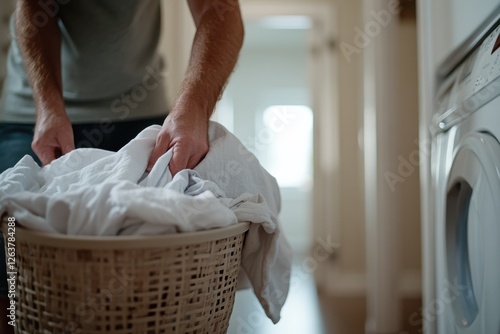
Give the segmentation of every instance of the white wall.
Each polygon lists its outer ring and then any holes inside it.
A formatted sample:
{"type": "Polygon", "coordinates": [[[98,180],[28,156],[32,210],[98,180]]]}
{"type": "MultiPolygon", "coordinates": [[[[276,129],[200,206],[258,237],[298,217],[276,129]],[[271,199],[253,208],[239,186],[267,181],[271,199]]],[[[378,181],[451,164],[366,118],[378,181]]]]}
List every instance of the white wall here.
{"type": "Polygon", "coordinates": [[[441,63],[449,53],[467,39],[467,38],[494,10],[500,4],[500,0],[481,0],[477,1],[465,0],[441,0],[437,1],[428,1],[431,8],[431,17],[430,21],[426,21],[426,24],[430,24],[432,28],[433,34],[431,43],[432,45],[433,58],[436,63],[441,63]]]}
{"type": "Polygon", "coordinates": [[[418,70],[417,30],[416,21],[402,21],[399,26],[398,87],[398,107],[400,118],[398,125],[398,140],[400,153],[395,161],[392,172],[396,172],[400,165],[404,163],[408,170],[409,175],[404,178],[404,182],[395,185],[395,192],[400,198],[400,251],[401,271],[420,272],[421,268],[421,258],[420,231],[421,227],[420,196],[419,160],[414,159],[419,152],[419,131],[418,70]]]}
{"type": "MultiPolygon", "coordinates": [[[[339,50],[337,59],[338,75],[335,79],[337,83],[339,116],[338,123],[340,145],[338,173],[340,176],[338,185],[332,185],[339,194],[339,202],[340,239],[341,247],[338,254],[337,263],[339,270],[345,274],[350,275],[364,274],[366,265],[365,256],[365,232],[364,219],[365,211],[364,194],[363,155],[359,137],[363,122],[363,53],[355,54],[348,60],[339,50]]],[[[337,15],[336,28],[338,32],[337,47],[344,41],[352,45],[356,34],[355,27],[362,27],[362,8],[360,0],[351,0],[347,1],[337,0],[335,2],[337,15]]]]}
{"type": "Polygon", "coordinates": [[[167,66],[166,70],[167,74],[166,85],[168,101],[172,104],[182,83],[189,59],[190,52],[195,29],[193,20],[190,14],[188,6],[186,1],[182,1],[160,0],[162,7],[162,36],[160,40],[159,50],[166,60],[167,66]]]}
{"type": "MultiPolygon", "coordinates": [[[[308,59],[308,47],[307,30],[261,31],[247,28],[247,35],[250,40],[252,33],[266,34],[269,41],[274,45],[265,45],[264,36],[260,36],[261,41],[249,42],[243,47],[237,68],[232,76],[219,106],[232,108],[233,115],[233,130],[236,136],[251,150],[257,155],[264,167],[269,168],[266,159],[266,148],[274,142],[265,129],[262,119],[262,114],[265,108],[274,105],[301,105],[310,106],[307,63],[308,59]],[[291,41],[284,42],[285,38],[291,41]]],[[[312,232],[311,196],[310,189],[301,190],[296,188],[281,187],[282,203],[282,209],[280,216],[284,232],[296,252],[301,253],[309,250],[312,239],[312,232]]],[[[297,160],[309,159],[312,165],[312,157],[296,156],[297,160]]],[[[282,150],[293,151],[293,147],[285,147],[288,143],[284,143],[282,150]]],[[[280,171],[275,171],[275,177],[279,178],[280,171]]],[[[271,131],[275,137],[281,134],[271,131]]],[[[293,164],[286,169],[295,169],[293,164]]]]}

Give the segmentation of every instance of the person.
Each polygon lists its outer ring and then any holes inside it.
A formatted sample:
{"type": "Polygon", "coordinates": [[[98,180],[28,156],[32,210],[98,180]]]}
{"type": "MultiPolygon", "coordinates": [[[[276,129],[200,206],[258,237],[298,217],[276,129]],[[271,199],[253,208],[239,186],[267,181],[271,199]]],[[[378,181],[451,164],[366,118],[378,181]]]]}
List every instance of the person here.
{"type": "MultiPolygon", "coordinates": [[[[18,0],[11,21],[12,41],[7,62],[7,74],[0,103],[0,173],[11,167],[27,153],[32,156],[43,166],[78,147],[95,147],[117,151],[146,127],[153,124],[162,124],[147,166],[148,172],[159,157],[173,147],[170,169],[173,175],[182,169],[195,167],[208,151],[208,121],[230,75],[234,69],[243,41],[244,32],[238,0],[187,0],[196,28],[188,67],[180,90],[169,112],[165,95],[165,80],[163,61],[158,52],[161,22],[160,0],[18,0]]],[[[0,301],[1,333],[6,333],[6,308],[8,303],[4,270],[1,278],[0,301]]]]}

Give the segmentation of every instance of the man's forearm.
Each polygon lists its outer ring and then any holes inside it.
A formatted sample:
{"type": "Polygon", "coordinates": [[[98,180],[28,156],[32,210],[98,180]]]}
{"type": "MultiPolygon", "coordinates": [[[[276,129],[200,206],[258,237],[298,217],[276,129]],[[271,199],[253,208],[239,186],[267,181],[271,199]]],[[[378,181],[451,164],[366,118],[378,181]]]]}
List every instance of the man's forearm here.
{"type": "Polygon", "coordinates": [[[26,72],[34,93],[34,98],[38,117],[42,113],[50,112],[51,113],[57,112],[64,113],[64,103],[62,95],[61,62],[61,36],[57,21],[58,19],[57,14],[53,17],[48,17],[47,23],[43,26],[39,27],[35,25],[35,14],[43,10],[40,6],[38,1],[24,0],[18,0],[15,14],[17,42],[23,56],[23,60],[26,72]]]}
{"type": "Polygon", "coordinates": [[[193,1],[189,2],[197,28],[193,43],[189,65],[177,102],[185,107],[189,106],[188,110],[196,111],[208,120],[238,59],[239,52],[242,46],[244,33],[239,6],[232,0],[231,9],[224,13],[223,17],[218,13],[214,1],[205,1],[203,9],[195,7],[203,6],[193,1]]]}
{"type": "Polygon", "coordinates": [[[187,0],[197,28],[186,76],[172,110],[166,119],[159,133],[148,163],[147,170],[151,170],[158,159],[169,149],[174,150],[169,165],[170,172],[174,175],[181,170],[188,168],[194,168],[203,158],[209,150],[208,137],[208,121],[221,94],[229,76],[234,69],[243,40],[243,26],[237,0],[187,0]],[[221,1],[228,6],[221,17],[218,11],[221,1]]]}

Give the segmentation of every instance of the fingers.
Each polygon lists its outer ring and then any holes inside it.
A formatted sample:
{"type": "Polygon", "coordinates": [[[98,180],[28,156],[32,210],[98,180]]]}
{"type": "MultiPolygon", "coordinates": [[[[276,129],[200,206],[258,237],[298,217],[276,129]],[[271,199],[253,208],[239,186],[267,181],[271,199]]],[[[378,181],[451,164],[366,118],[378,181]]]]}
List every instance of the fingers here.
{"type": "MultiPolygon", "coordinates": [[[[181,170],[186,168],[191,155],[188,147],[179,143],[173,144],[173,155],[171,160],[169,164],[169,168],[171,172],[172,176],[181,170]]],[[[167,134],[160,134],[157,139],[157,142],[148,162],[148,166],[146,170],[150,172],[156,162],[170,147],[170,136],[167,134]]]]}
{"type": "Polygon", "coordinates": [[[34,138],[32,144],[32,149],[40,159],[44,166],[63,155],[75,149],[73,131],[69,118],[65,114],[55,113],[47,113],[41,115],[37,120],[35,127],[34,138]]]}
{"type": "MultiPolygon", "coordinates": [[[[173,144],[173,153],[172,158],[169,164],[169,169],[172,175],[173,176],[181,170],[189,168],[191,169],[195,167],[205,155],[207,150],[204,146],[200,147],[194,144],[190,144],[180,141],[173,144]]],[[[148,163],[147,171],[150,172],[156,162],[166,151],[170,149],[170,142],[166,142],[165,137],[161,139],[159,138],[148,163]]]]}
{"type": "Polygon", "coordinates": [[[46,147],[46,148],[39,151],[37,152],[36,150],[35,152],[39,158],[42,163],[42,166],[44,166],[51,163],[51,162],[57,158],[56,153],[56,149],[53,147],[46,147]]]}
{"type": "Polygon", "coordinates": [[[65,136],[68,138],[60,139],[59,147],[56,147],[56,159],[74,150],[75,148],[73,136],[72,132],[69,136],[65,136]]]}
{"type": "Polygon", "coordinates": [[[53,160],[55,159],[55,148],[47,145],[44,145],[42,140],[35,138],[33,141],[31,146],[33,151],[38,157],[42,163],[42,167],[48,164],[53,160]]]}
{"type": "Polygon", "coordinates": [[[186,147],[181,146],[183,145],[178,144],[174,146],[173,155],[169,165],[169,168],[172,175],[173,176],[180,171],[187,168],[188,167],[188,163],[192,152],[186,147]]]}
{"type": "Polygon", "coordinates": [[[44,166],[50,163],[61,156],[70,152],[75,149],[73,136],[72,132],[65,135],[60,136],[63,138],[54,138],[50,140],[49,139],[39,138],[35,139],[32,144],[32,148],[35,153],[39,158],[43,166],[44,166]]]}
{"type": "Polygon", "coordinates": [[[166,133],[160,133],[157,138],[157,139],[156,143],[149,160],[148,165],[146,169],[147,172],[150,172],[152,169],[157,160],[168,150],[170,143],[170,136],[166,133]]]}
{"type": "Polygon", "coordinates": [[[208,128],[205,123],[187,122],[177,119],[167,117],[157,138],[155,146],[148,162],[147,170],[149,173],[159,158],[170,149],[172,149],[172,157],[169,163],[169,169],[173,175],[184,169],[195,167],[205,155],[208,151],[208,136],[207,132],[208,128]]]}
{"type": "Polygon", "coordinates": [[[146,170],[147,172],[151,172],[152,169],[154,165],[159,158],[164,152],[160,148],[159,146],[155,146],[155,147],[150,157],[146,170]],[[162,151],[163,153],[161,153],[162,151]]]}
{"type": "Polygon", "coordinates": [[[192,143],[194,144],[184,145],[178,144],[174,146],[173,156],[169,166],[170,170],[173,176],[178,172],[184,169],[192,169],[196,167],[205,156],[208,151],[208,145],[204,142],[192,143]]]}
{"type": "Polygon", "coordinates": [[[54,160],[69,152],[75,148],[70,144],[66,144],[63,146],[50,146],[40,147],[35,144],[32,146],[33,150],[40,160],[43,166],[50,164],[54,160]]]}
{"type": "Polygon", "coordinates": [[[68,153],[75,149],[74,139],[72,133],[71,135],[68,139],[63,141],[61,144],[61,151],[63,155],[68,153]]]}

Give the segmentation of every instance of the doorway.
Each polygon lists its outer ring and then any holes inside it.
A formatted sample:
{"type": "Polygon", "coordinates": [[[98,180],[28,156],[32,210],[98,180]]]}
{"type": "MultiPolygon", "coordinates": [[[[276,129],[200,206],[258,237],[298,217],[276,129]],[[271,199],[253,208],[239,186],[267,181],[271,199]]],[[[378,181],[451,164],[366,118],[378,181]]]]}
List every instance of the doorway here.
{"type": "Polygon", "coordinates": [[[306,254],[311,247],[312,233],[311,195],[312,191],[313,169],[313,114],[308,76],[309,71],[308,60],[309,53],[308,38],[312,24],[311,20],[306,16],[270,16],[258,19],[247,20],[245,24],[246,37],[244,46],[241,52],[237,68],[231,79],[219,104],[213,119],[221,123],[236,135],[250,151],[256,155],[260,162],[277,180],[280,187],[282,202],[280,218],[284,232],[297,256],[306,254]]]}
{"type": "MultiPolygon", "coordinates": [[[[260,333],[265,334],[291,332],[325,333],[324,322],[321,314],[314,277],[317,273],[303,267],[304,259],[311,254],[315,238],[324,228],[335,229],[328,223],[336,216],[332,215],[326,220],[318,220],[318,215],[336,206],[317,201],[317,183],[328,183],[325,179],[318,180],[315,174],[319,146],[321,132],[325,125],[318,127],[325,113],[334,113],[333,108],[326,108],[334,92],[329,74],[330,66],[323,66],[328,55],[323,52],[328,47],[323,33],[325,26],[321,16],[326,11],[310,6],[274,6],[268,3],[248,4],[242,3],[242,11],[245,18],[245,41],[237,67],[212,118],[223,124],[239,138],[247,148],[255,154],[261,163],[278,181],[282,198],[280,219],[283,232],[292,246],[294,253],[290,293],[282,311],[282,320],[276,326],[267,318],[252,291],[238,291],[229,329],[229,333],[260,333]]],[[[336,142],[328,142],[328,147],[331,151],[336,142]]],[[[337,130],[326,126],[328,132],[337,130]]],[[[331,152],[323,157],[333,157],[331,152]]],[[[323,191],[319,186],[319,194],[323,191]]]]}

